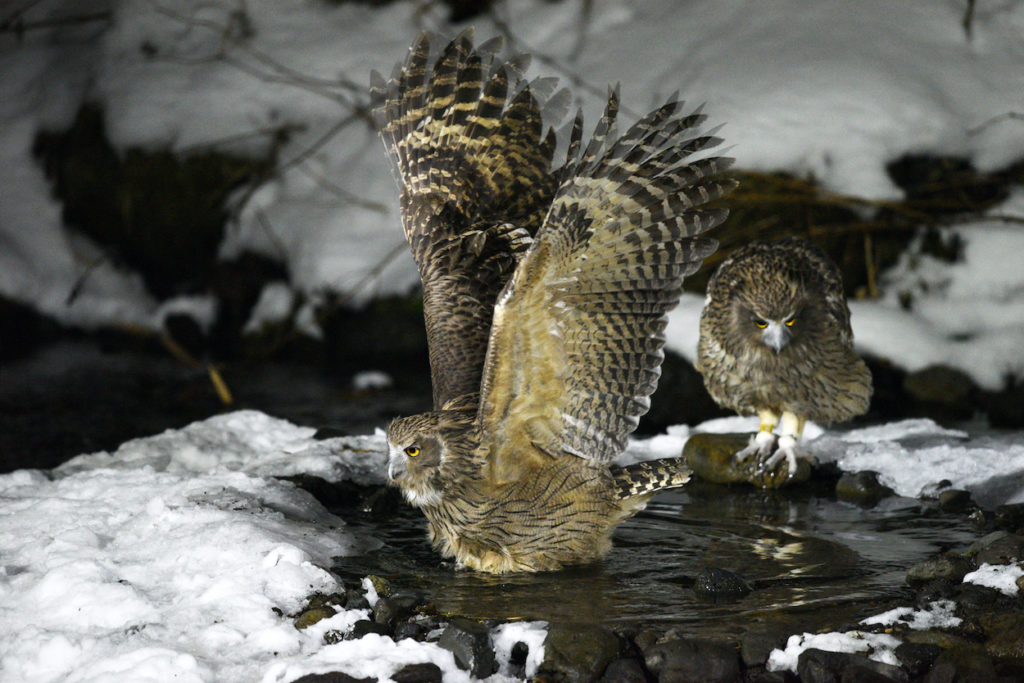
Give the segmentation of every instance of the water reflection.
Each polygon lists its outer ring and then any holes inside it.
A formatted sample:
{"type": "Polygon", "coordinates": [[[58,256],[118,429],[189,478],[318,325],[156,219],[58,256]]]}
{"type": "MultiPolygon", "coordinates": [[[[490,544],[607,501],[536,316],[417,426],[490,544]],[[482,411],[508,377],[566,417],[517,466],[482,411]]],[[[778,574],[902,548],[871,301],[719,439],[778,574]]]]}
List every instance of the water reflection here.
{"type": "Polygon", "coordinates": [[[441,613],[481,619],[538,619],[641,626],[677,627],[692,635],[734,635],[770,622],[779,627],[806,630],[843,621],[852,622],[881,610],[882,603],[904,595],[906,568],[952,544],[970,543],[974,532],[962,517],[922,511],[917,500],[895,499],[885,506],[867,510],[837,501],[820,491],[770,492],[699,484],[661,495],[646,510],[616,530],[613,550],[600,563],[537,575],[492,576],[455,570],[450,563],[442,562],[425,541],[425,523],[420,513],[404,507],[388,521],[363,519],[350,521],[352,531],[379,537],[385,545],[370,555],[339,558],[336,570],[354,579],[370,573],[380,575],[402,587],[423,592],[441,613]],[[747,596],[712,602],[693,591],[694,578],[704,567],[717,567],[739,573],[755,590],[747,596]]]}

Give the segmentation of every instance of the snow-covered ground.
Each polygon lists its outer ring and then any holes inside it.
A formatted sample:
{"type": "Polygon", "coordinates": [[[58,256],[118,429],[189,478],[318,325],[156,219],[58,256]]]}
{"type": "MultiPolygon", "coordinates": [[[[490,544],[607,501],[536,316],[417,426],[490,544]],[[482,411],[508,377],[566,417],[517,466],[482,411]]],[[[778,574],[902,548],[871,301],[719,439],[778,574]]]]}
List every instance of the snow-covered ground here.
{"type": "MultiPolygon", "coordinates": [[[[408,663],[433,662],[445,670],[445,681],[468,681],[448,650],[411,640],[394,641],[375,635],[325,646],[323,636],[329,629],[345,634],[368,610],[345,610],[300,632],[290,618],[312,593],[345,590],[328,570],[332,557],[372,549],[373,539],[354,539],[343,523],[305,492],[273,477],[297,472],[380,482],[385,458],[380,436],[344,439],[344,451],[313,440],[313,431],[255,412],[238,412],[125,444],[115,452],[80,456],[50,473],[22,470],[0,477],[0,681],[288,681],[306,673],[339,669],[356,676],[386,677],[408,663]]],[[[528,664],[536,668],[542,653],[543,624],[524,623],[506,625],[493,636],[499,660],[507,663],[512,645],[523,640],[533,649],[528,664]]]]}
{"type": "MultiPolygon", "coordinates": [[[[334,592],[342,587],[328,570],[333,556],[372,550],[377,541],[346,532],[345,524],[304,491],[274,477],[304,472],[328,478],[380,484],[387,465],[383,434],[316,441],[312,430],[250,410],[210,418],[181,429],[127,442],[114,452],[82,455],[49,472],[22,470],[0,476],[0,681],[288,681],[306,673],[340,670],[355,676],[388,676],[408,663],[433,662],[444,670],[446,682],[469,680],[449,652],[434,644],[372,636],[325,645],[325,631],[347,632],[367,610],[345,610],[300,632],[290,618],[313,591],[334,592]]],[[[843,468],[880,470],[883,480],[904,495],[917,495],[942,478],[992,504],[1024,500],[1024,435],[971,439],[921,419],[836,434],[809,427],[807,448],[820,454],[832,453],[843,468]],[[1015,490],[988,491],[987,482],[1002,478],[1016,482],[1015,490]]],[[[793,668],[801,648],[873,645],[880,658],[891,657],[895,637],[857,634],[799,635],[773,659],[776,668],[793,668]]],[[[669,434],[633,443],[623,461],[679,454],[688,433],[746,428],[748,423],[733,419],[671,429],[669,434]]],[[[506,625],[492,635],[500,662],[518,640],[530,645],[529,667],[535,670],[543,653],[544,624],[533,622],[506,625]]],[[[965,579],[1013,593],[1020,568],[984,566],[965,579]]],[[[939,604],[928,614],[902,613],[882,616],[920,627],[934,623],[949,610],[939,604]]],[[[507,669],[492,680],[506,680],[507,669]]]]}
{"type": "MultiPolygon", "coordinates": [[[[388,72],[422,27],[452,34],[443,5],[401,1],[376,9],[363,3],[239,2],[235,0],[26,0],[3,7],[0,20],[23,10],[26,23],[108,12],[112,18],[0,33],[0,293],[74,325],[130,323],[158,329],[167,310],[194,309],[199,320],[209,320],[213,307],[200,296],[177,302],[155,301],[137,276],[103,261],[69,305],[68,294],[99,252],[97,246],[62,229],[59,206],[30,148],[37,130],[66,128],[83,101],[101,104],[114,146],[185,151],[206,145],[242,152],[265,151],[271,136],[252,133],[288,124],[292,133],[280,152],[282,170],[251,196],[220,247],[225,258],[247,249],[284,259],[292,279],[288,286],[309,296],[298,326],[316,334],[309,308],[324,289],[342,292],[357,299],[407,290],[416,283],[415,269],[401,246],[395,189],[374,133],[361,120],[336,129],[366,97],[370,69],[388,72]]],[[[975,3],[970,33],[963,28],[963,0],[820,0],[776,0],[769,9],[757,0],[655,0],[639,3],[622,0],[511,0],[496,3],[495,16],[475,20],[481,39],[508,29],[517,49],[537,53],[532,71],[577,79],[572,90],[593,123],[607,82],[622,82],[625,114],[637,116],[678,89],[689,102],[705,103],[742,168],[812,175],[828,189],[873,200],[900,196],[884,165],[906,153],[961,155],[983,170],[998,169],[1024,157],[1024,2],[975,3]]],[[[1019,267],[1024,231],[1001,218],[1024,216],[1024,193],[1017,192],[985,220],[958,228],[966,245],[964,262],[946,265],[911,253],[890,272],[881,274],[882,298],[853,304],[853,323],[859,347],[912,370],[940,361],[964,369],[984,388],[998,389],[1006,376],[1024,376],[1024,270],[1019,267]],[[904,290],[915,293],[915,310],[905,312],[897,301],[904,290]]],[[[693,356],[701,297],[687,296],[671,321],[669,348],[693,356]]],[[[292,310],[290,289],[273,282],[262,300],[251,327],[292,310]]]]}

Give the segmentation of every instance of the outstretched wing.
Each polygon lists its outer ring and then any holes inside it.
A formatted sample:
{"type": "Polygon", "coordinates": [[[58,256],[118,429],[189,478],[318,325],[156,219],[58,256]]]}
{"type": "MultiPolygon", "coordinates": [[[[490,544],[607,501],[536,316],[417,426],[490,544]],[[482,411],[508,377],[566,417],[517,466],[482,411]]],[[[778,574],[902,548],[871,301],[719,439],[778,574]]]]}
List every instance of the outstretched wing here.
{"type": "Polygon", "coordinates": [[[538,236],[500,295],[495,311],[481,392],[480,415],[482,432],[489,448],[491,475],[497,481],[516,479],[525,459],[568,454],[607,462],[619,454],[646,410],[660,374],[667,312],[678,303],[683,277],[694,272],[718,244],[701,234],[725,220],[727,210],[697,208],[733,189],[735,181],[717,176],[732,160],[716,156],[686,163],[693,153],[718,144],[721,139],[693,132],[706,119],[700,112],[681,116],[679,103],[673,100],[644,117],[616,141],[617,93],[611,92],[604,115],[586,149],[579,154],[581,121],[577,115],[563,181],[538,236]]]}
{"type": "Polygon", "coordinates": [[[435,408],[439,408],[479,391],[494,303],[540,224],[558,185],[551,172],[554,133],[543,134],[541,108],[534,91],[548,89],[548,81],[526,84],[520,79],[527,62],[521,55],[499,64],[493,57],[499,42],[492,41],[473,49],[471,29],[452,40],[429,68],[430,39],[425,32],[412,44],[407,57],[387,82],[374,72],[371,88],[375,118],[400,186],[400,205],[404,231],[421,275],[435,408]]]}

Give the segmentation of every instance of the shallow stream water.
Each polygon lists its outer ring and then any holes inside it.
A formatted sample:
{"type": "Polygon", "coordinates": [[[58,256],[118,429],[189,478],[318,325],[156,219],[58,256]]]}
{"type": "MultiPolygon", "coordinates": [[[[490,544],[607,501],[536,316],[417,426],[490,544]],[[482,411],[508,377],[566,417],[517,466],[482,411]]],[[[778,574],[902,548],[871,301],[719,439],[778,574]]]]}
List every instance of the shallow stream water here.
{"type": "Polygon", "coordinates": [[[737,636],[761,623],[766,630],[796,633],[853,624],[912,596],[905,582],[907,568],[943,550],[968,545],[978,534],[964,517],[929,509],[913,499],[890,498],[871,510],[836,500],[823,492],[763,492],[747,487],[724,487],[697,482],[680,491],[663,493],[651,501],[646,510],[617,528],[613,549],[605,559],[584,567],[534,575],[490,576],[456,569],[433,552],[425,537],[425,523],[419,512],[403,505],[391,518],[349,520],[349,529],[359,535],[380,539],[381,547],[365,555],[339,558],[336,569],[352,579],[375,573],[402,588],[422,592],[440,613],[480,619],[539,619],[552,621],[598,623],[614,627],[654,627],[662,631],[675,628],[690,636],[737,636]],[[706,567],[725,569],[742,576],[754,590],[744,597],[713,600],[694,591],[695,577],[706,567]]]}
{"type": "MultiPolygon", "coordinates": [[[[655,496],[645,510],[616,529],[613,550],[600,562],[562,572],[496,577],[455,570],[428,546],[422,514],[403,504],[387,515],[340,511],[350,530],[379,548],[365,555],[337,559],[337,570],[352,583],[369,574],[380,575],[402,588],[423,592],[441,613],[481,619],[536,619],[669,629],[677,626],[691,636],[735,635],[755,627],[794,633],[851,624],[913,597],[905,583],[907,568],[948,548],[963,548],[979,535],[963,515],[943,513],[917,500],[892,497],[869,509],[834,499],[834,481],[819,480],[795,489],[765,492],[746,486],[728,487],[692,482],[684,489],[655,496]],[[755,590],[743,597],[713,601],[694,593],[694,579],[706,566],[729,570],[744,578],[755,590]]],[[[29,360],[6,365],[0,389],[0,470],[53,466],[77,453],[114,447],[127,439],[181,426],[218,411],[205,371],[142,353],[108,353],[87,345],[59,345],[29,360]]],[[[305,425],[337,425],[353,434],[383,425],[392,416],[425,410],[430,397],[399,389],[370,396],[343,392],[317,367],[264,364],[225,375],[239,399],[235,407],[254,407],[305,425]]]]}

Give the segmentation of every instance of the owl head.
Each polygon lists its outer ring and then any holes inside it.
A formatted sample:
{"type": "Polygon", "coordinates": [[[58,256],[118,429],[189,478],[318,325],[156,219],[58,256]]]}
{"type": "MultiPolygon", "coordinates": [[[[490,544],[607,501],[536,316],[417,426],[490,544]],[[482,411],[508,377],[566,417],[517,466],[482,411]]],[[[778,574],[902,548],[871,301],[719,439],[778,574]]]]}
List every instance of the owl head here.
{"type": "Polygon", "coordinates": [[[781,354],[806,338],[810,330],[818,329],[820,313],[818,302],[821,293],[816,296],[812,285],[798,274],[780,266],[767,272],[750,273],[751,277],[737,283],[732,309],[732,323],[735,331],[753,347],[763,349],[765,353],[781,354]]]}
{"type": "Polygon", "coordinates": [[[390,423],[386,431],[389,450],[389,460],[388,471],[389,483],[400,487],[405,497],[411,504],[421,507],[439,504],[443,493],[443,483],[441,468],[446,452],[444,441],[439,429],[438,413],[426,413],[409,417],[397,418],[390,423]]]}

